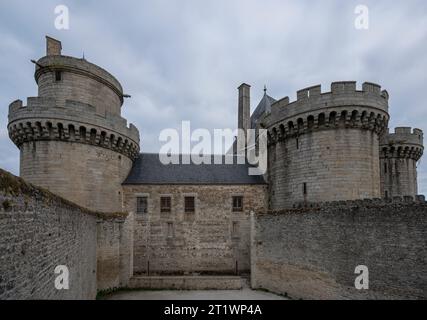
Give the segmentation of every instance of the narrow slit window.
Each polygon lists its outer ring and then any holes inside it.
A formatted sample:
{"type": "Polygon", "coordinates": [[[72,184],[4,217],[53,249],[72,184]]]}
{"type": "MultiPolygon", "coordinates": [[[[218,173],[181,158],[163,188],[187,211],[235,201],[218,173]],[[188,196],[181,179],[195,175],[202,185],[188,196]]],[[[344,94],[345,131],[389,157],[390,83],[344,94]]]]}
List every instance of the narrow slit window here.
{"type": "Polygon", "coordinates": [[[307,195],[307,183],[304,183],[303,186],[303,194],[306,195],[307,195]]]}
{"type": "Polygon", "coordinates": [[[62,80],[62,72],[60,71],[55,71],[55,81],[59,82],[60,81],[62,80]]]}

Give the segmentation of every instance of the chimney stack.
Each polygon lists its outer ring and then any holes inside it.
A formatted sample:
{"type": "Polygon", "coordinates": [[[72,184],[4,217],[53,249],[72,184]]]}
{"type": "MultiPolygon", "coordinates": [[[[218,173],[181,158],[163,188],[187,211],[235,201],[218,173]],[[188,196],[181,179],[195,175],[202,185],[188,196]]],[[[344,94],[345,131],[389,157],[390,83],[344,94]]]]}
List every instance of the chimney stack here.
{"type": "Polygon", "coordinates": [[[244,83],[239,86],[238,90],[239,90],[238,113],[238,129],[242,129],[246,131],[247,130],[251,128],[250,113],[250,85],[244,83]]]}
{"type": "Polygon", "coordinates": [[[60,41],[55,39],[48,36],[46,36],[46,55],[49,56],[57,55],[61,55],[62,45],[60,41]]]}

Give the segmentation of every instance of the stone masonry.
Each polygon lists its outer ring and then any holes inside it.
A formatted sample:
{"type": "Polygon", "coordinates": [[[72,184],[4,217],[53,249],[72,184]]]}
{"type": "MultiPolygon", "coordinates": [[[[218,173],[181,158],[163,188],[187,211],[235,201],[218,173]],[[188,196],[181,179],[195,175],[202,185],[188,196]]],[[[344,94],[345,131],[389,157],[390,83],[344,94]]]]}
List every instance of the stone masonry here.
{"type": "Polygon", "coordinates": [[[379,136],[387,127],[389,118],[388,111],[388,94],[377,85],[364,82],[362,91],[356,91],[356,82],[336,82],[331,85],[331,92],[321,93],[320,85],[297,91],[297,100],[291,103],[285,98],[274,103],[271,107],[271,113],[265,113],[257,125],[268,129],[268,143],[269,165],[268,178],[270,185],[270,204],[272,209],[286,208],[296,202],[305,201],[313,202],[324,201],[351,200],[380,197],[379,146],[379,136]]]}
{"type": "Polygon", "coordinates": [[[46,190],[31,185],[0,169],[0,300],[5,299],[94,299],[98,290],[126,286],[129,280],[129,264],[126,260],[131,258],[125,251],[129,246],[126,241],[123,222],[127,215],[120,213],[111,214],[94,212],[78,206],[46,190]],[[60,265],[65,265],[69,270],[69,290],[57,290],[54,285],[56,276],[55,268],[60,265]],[[115,249],[123,253],[122,255],[107,255],[115,249]],[[107,260],[109,266],[104,266],[107,260]],[[112,229],[118,230],[113,234],[112,229]]]}
{"type": "Polygon", "coordinates": [[[10,137],[20,150],[20,176],[30,182],[48,189],[66,198],[90,209],[104,211],[121,211],[121,184],[131,169],[133,161],[139,152],[139,132],[133,125],[127,126],[126,120],[119,115],[124,96],[119,82],[105,70],[84,60],[61,55],[61,45],[47,36],[47,55],[36,62],[35,79],[38,85],[39,97],[29,98],[25,107],[19,99],[9,106],[9,121],[8,128],[10,137]]]}
{"type": "Polygon", "coordinates": [[[158,154],[140,153],[139,130],[120,115],[125,95],[119,81],[107,71],[85,60],[63,55],[61,41],[46,36],[46,56],[34,62],[38,96],[12,102],[9,106],[8,134],[20,151],[20,179],[0,170],[0,299],[93,299],[97,292],[121,287],[172,288],[178,289],[239,288],[243,285],[239,275],[251,273],[252,286],[297,298],[340,299],[425,299],[427,290],[426,271],[426,204],[422,196],[417,196],[417,164],[423,153],[423,133],[420,129],[398,128],[391,134],[389,130],[389,94],[378,85],[366,81],[359,91],[353,81],[332,83],[330,92],[323,93],[319,85],[298,91],[296,101],[290,102],[288,97],[278,100],[269,96],[265,87],[263,98],[251,116],[250,111],[250,85],[239,86],[238,129],[266,129],[268,139],[268,169],[265,176],[249,176],[247,164],[162,164],[158,154]],[[358,265],[368,265],[371,276],[371,290],[361,292],[354,289],[354,268],[358,265]],[[54,288],[54,268],[58,265],[68,265],[72,282],[70,291],[62,292],[54,288]]]}
{"type": "Polygon", "coordinates": [[[381,179],[381,195],[386,198],[392,198],[396,196],[410,196],[414,197],[418,194],[417,173],[417,163],[420,159],[424,151],[423,142],[423,132],[417,128],[413,130],[408,127],[400,127],[395,129],[394,133],[385,132],[380,141],[380,157],[381,179]]]}
{"type": "Polygon", "coordinates": [[[250,268],[249,263],[249,241],[250,237],[249,220],[250,211],[265,208],[266,204],[266,185],[240,186],[221,185],[215,186],[203,185],[199,186],[183,185],[172,186],[164,185],[124,185],[124,204],[127,211],[136,212],[137,196],[148,196],[148,213],[135,215],[134,236],[134,270],[135,274],[166,275],[180,275],[197,273],[202,274],[235,274],[237,269],[237,273],[248,273],[250,268]],[[184,212],[184,196],[196,196],[195,213],[184,212]],[[160,198],[162,196],[171,196],[172,209],[170,213],[161,213],[160,208],[160,198]],[[243,212],[232,212],[232,196],[243,196],[243,212]]]}
{"type": "Polygon", "coordinates": [[[411,197],[397,198],[393,202],[379,199],[362,201],[345,201],[315,205],[312,207],[260,213],[253,216],[252,261],[251,272],[253,288],[261,288],[297,299],[427,299],[427,241],[427,204],[423,196],[415,200],[411,197]],[[369,290],[357,290],[354,285],[356,277],[355,268],[360,265],[367,266],[369,271],[369,290]]]}

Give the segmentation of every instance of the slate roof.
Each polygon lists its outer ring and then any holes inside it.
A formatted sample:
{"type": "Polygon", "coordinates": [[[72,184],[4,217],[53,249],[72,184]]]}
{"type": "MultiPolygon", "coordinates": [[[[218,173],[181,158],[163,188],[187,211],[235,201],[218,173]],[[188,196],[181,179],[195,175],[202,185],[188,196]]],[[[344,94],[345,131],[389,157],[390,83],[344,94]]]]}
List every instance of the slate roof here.
{"type": "Polygon", "coordinates": [[[251,128],[254,129],[256,128],[256,121],[263,115],[265,111],[267,111],[271,112],[271,105],[275,103],[277,101],[276,100],[268,95],[267,96],[266,89],[264,95],[251,117],[251,128]]]}
{"type": "MultiPolygon", "coordinates": [[[[122,185],[138,185],[145,184],[162,185],[173,184],[178,185],[182,184],[193,185],[232,185],[255,184],[266,184],[262,176],[251,176],[248,174],[249,164],[240,165],[236,164],[229,165],[225,164],[202,164],[198,165],[193,163],[189,164],[171,164],[165,165],[161,163],[158,154],[142,153],[134,163],[130,173],[122,185]]],[[[223,158],[221,163],[225,163],[223,158]]]]}

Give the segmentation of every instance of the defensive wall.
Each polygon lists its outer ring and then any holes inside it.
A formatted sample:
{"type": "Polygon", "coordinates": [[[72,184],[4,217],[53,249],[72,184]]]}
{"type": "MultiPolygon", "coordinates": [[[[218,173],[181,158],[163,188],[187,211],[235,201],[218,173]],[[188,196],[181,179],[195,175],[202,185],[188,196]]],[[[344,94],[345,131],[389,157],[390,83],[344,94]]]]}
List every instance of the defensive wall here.
{"type": "Polygon", "coordinates": [[[128,230],[130,222],[126,221],[127,213],[99,213],[85,209],[46,190],[27,183],[22,179],[0,170],[0,249],[0,300],[7,299],[95,299],[97,291],[127,286],[132,270],[131,241],[128,230]],[[61,265],[67,266],[69,273],[69,290],[57,290],[54,285],[55,279],[59,274],[55,274],[55,268],[61,265]]]}
{"type": "Polygon", "coordinates": [[[286,210],[265,212],[252,215],[251,277],[252,287],[258,289],[264,289],[296,299],[427,299],[427,276],[425,267],[427,263],[427,204],[423,196],[418,196],[415,200],[411,197],[399,197],[387,200],[376,199],[372,200],[344,201],[320,204],[302,204],[295,208],[286,210]],[[356,277],[355,268],[361,264],[369,268],[369,290],[357,290],[354,285],[356,277]]]}

